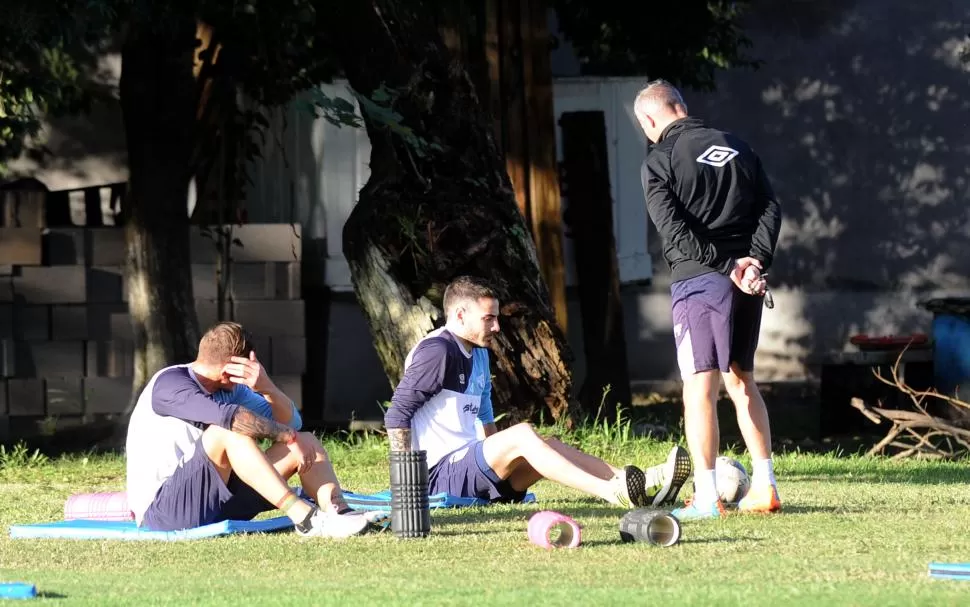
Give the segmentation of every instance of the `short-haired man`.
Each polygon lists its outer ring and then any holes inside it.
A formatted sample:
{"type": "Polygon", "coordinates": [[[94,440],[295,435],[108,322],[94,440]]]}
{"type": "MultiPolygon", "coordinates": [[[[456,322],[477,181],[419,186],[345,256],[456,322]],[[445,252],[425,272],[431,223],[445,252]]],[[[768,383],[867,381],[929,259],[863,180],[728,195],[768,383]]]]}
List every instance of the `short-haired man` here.
{"type": "Polygon", "coordinates": [[[494,502],[520,502],[533,484],[544,478],[596,496],[612,504],[628,508],[672,502],[691,471],[687,451],[675,446],[666,463],[644,471],[632,464],[620,469],[554,439],[540,437],[528,422],[497,432],[491,402],[491,378],[487,348],[499,330],[499,303],[496,293],[481,279],[465,276],[453,280],[444,291],[443,307],[447,317],[446,325],[423,338],[407,356],[404,374],[393,395],[391,405],[384,417],[392,451],[424,450],[428,456],[430,493],[446,492],[460,497],[475,497],[494,502]]]}
{"type": "Polygon", "coordinates": [[[690,117],[679,90],[662,80],[649,83],[635,99],[635,114],[648,139],[654,143],[641,170],[649,215],[663,242],[664,257],[670,266],[673,320],[678,362],[684,383],[685,428],[695,471],[695,491],[692,502],[673,513],[681,519],[720,517],[724,511],[716,489],[714,467],[719,442],[716,403],[722,377],[736,409],[739,426],[753,461],[752,488],[738,506],[741,511],[770,512],[781,510],[772,463],[769,422],[766,406],[753,377],[754,358],[759,336],[766,273],[772,262],[781,224],[781,211],[759,157],[745,142],[733,134],[710,128],[699,119],[690,117]]]}
{"type": "Polygon", "coordinates": [[[263,512],[279,508],[295,523],[296,532],[302,536],[347,537],[365,532],[369,522],[367,515],[352,512],[344,503],[340,487],[324,447],[311,433],[299,432],[303,421],[294,403],[273,383],[252,351],[250,338],[239,324],[223,321],[210,328],[200,341],[197,359],[191,363],[171,366],[157,372],[142,391],[129,421],[126,450],[127,466],[127,496],[138,525],[155,530],[178,530],[226,520],[248,520],[263,512]],[[286,480],[298,473],[304,492],[316,500],[317,506],[296,496],[286,480]],[[273,441],[265,452],[259,446],[262,439],[273,441]]]}

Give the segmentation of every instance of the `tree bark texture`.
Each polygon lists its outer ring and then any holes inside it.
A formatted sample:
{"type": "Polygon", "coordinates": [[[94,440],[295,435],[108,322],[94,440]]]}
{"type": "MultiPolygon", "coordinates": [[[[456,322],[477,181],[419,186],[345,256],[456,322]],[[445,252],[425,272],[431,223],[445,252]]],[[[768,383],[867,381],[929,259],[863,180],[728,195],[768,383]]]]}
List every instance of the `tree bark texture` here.
{"type": "Polygon", "coordinates": [[[598,412],[601,419],[615,421],[619,406],[628,408],[632,401],[627,358],[618,266],[615,244],[605,119],[602,111],[566,112],[561,118],[564,174],[568,201],[567,220],[573,240],[587,372],[578,398],[587,412],[598,412]]]}
{"type": "Polygon", "coordinates": [[[508,413],[507,422],[536,418],[543,410],[571,425],[575,411],[570,405],[572,353],[555,317],[527,225],[518,210],[504,162],[493,136],[490,117],[483,107],[463,66],[447,51],[435,26],[433,12],[421,3],[396,0],[343,0],[335,3],[330,17],[332,46],[353,89],[366,98],[381,99],[384,90],[390,97],[386,104],[402,118],[390,128],[379,117],[381,111],[363,103],[363,114],[372,149],[371,176],[343,230],[343,249],[351,269],[355,291],[369,323],[380,360],[393,386],[400,380],[407,352],[429,331],[443,322],[440,306],[445,284],[460,274],[474,274],[492,281],[500,293],[502,334],[493,348],[493,399],[497,411],[508,413]],[[435,150],[414,145],[415,138],[441,147],[435,150]]]}
{"type": "Polygon", "coordinates": [[[193,63],[196,23],[192,15],[143,5],[130,19],[123,47],[120,97],[126,133],[130,173],[125,222],[129,308],[134,333],[135,361],[131,408],[148,379],[163,366],[191,361],[196,355],[199,336],[191,279],[187,191],[191,175],[190,160],[196,103],[193,63]]]}

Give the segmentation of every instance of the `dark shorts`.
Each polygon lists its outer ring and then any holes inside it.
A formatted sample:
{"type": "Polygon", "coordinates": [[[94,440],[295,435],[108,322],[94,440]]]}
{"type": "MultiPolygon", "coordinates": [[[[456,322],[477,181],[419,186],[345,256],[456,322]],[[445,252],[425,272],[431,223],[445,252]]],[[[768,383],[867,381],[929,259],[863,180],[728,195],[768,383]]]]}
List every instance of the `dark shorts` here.
{"type": "Polygon", "coordinates": [[[486,462],[483,453],[483,441],[480,440],[450,453],[440,460],[429,472],[429,491],[431,495],[442,492],[459,497],[475,497],[495,502],[522,502],[526,492],[514,490],[507,481],[500,478],[486,462]]]}
{"type": "Polygon", "coordinates": [[[716,272],[712,272],[671,284],[673,321],[678,363],[682,376],[713,370],[728,371],[732,362],[737,364],[742,371],[752,371],[759,338],[762,314],[763,298],[746,294],[739,290],[729,277],[716,272]]]}
{"type": "Polygon", "coordinates": [[[153,530],[168,531],[185,529],[227,520],[249,520],[263,512],[276,508],[232,472],[228,484],[223,481],[218,470],[206,454],[200,443],[194,455],[163,484],[145,514],[142,526],[153,530]]]}

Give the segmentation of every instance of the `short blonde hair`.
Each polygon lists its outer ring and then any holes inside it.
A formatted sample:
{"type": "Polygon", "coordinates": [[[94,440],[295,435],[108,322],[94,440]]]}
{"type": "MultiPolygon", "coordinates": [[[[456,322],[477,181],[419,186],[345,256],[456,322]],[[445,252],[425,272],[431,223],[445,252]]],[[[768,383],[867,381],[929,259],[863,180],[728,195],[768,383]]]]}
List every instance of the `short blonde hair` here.
{"type": "Polygon", "coordinates": [[[652,114],[660,110],[675,111],[676,106],[681,106],[686,114],[687,106],[679,90],[664,79],[658,79],[650,82],[637,94],[633,110],[639,119],[642,115],[652,114]]]}
{"type": "Polygon", "coordinates": [[[200,340],[198,355],[198,360],[204,364],[217,365],[225,364],[234,356],[248,357],[250,352],[252,339],[248,332],[238,323],[227,321],[216,324],[209,328],[200,340]]]}

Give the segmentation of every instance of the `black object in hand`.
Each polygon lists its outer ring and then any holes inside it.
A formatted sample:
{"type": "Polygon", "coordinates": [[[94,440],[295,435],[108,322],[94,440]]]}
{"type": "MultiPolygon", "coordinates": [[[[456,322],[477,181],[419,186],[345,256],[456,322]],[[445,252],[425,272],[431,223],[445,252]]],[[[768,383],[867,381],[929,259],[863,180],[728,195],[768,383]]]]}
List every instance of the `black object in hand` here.
{"type": "MultiPolygon", "coordinates": [[[[764,299],[764,304],[766,308],[770,309],[774,309],[774,302],[770,290],[766,287],[763,297],[764,299]]],[[[764,279],[768,274],[768,272],[763,272],[765,273],[760,274],[760,278],[764,279]]]]}

